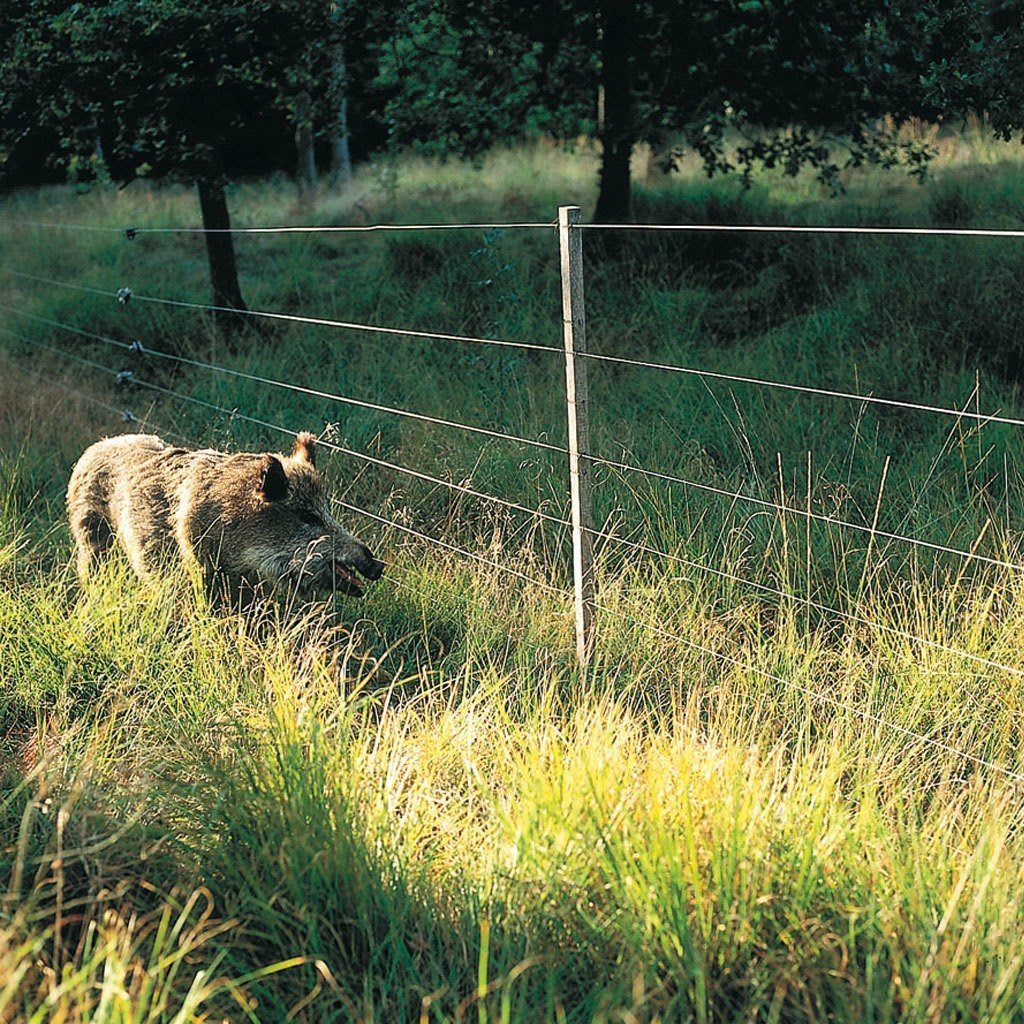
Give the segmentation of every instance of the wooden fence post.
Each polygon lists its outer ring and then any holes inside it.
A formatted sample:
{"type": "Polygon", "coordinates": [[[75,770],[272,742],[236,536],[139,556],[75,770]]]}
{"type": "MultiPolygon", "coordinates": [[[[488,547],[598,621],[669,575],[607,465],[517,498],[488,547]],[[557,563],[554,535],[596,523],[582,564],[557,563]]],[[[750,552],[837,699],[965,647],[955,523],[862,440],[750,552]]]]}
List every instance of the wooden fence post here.
{"type": "Polygon", "coordinates": [[[576,359],[577,354],[587,352],[584,293],[582,235],[579,228],[581,212],[578,206],[559,207],[558,219],[562,294],[568,428],[568,443],[573,550],[576,646],[581,669],[586,667],[593,651],[595,606],[593,552],[593,518],[591,498],[591,472],[586,359],[576,359]]]}

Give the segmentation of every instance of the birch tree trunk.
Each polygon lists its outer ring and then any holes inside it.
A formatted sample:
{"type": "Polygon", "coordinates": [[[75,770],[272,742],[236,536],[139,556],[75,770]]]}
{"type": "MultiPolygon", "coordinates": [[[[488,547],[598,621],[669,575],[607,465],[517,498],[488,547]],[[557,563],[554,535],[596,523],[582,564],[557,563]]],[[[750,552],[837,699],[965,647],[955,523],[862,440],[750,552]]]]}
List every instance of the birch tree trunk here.
{"type": "Polygon", "coordinates": [[[304,207],[312,205],[317,185],[317,173],[315,160],[314,135],[312,119],[312,103],[309,93],[303,92],[296,98],[295,109],[295,141],[297,162],[296,167],[296,183],[300,205],[304,207]]]}
{"type": "Polygon", "coordinates": [[[347,80],[347,71],[343,46],[339,43],[336,49],[334,70],[336,85],[336,92],[338,99],[337,116],[331,138],[332,161],[331,166],[331,185],[336,190],[344,189],[350,182],[352,177],[352,168],[349,141],[347,80]]]}

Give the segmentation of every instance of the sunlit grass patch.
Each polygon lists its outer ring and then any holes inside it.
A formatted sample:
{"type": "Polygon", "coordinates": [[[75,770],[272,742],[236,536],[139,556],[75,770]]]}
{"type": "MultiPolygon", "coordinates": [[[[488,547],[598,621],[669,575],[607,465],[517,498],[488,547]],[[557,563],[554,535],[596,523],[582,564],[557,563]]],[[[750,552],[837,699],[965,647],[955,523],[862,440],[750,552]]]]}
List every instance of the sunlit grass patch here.
{"type": "MultiPolygon", "coordinates": [[[[207,607],[188,586],[140,584],[117,562],[80,594],[43,574],[4,600],[5,651],[22,665],[17,704],[49,715],[60,739],[7,801],[4,847],[7,869],[40,886],[31,926],[10,917],[7,935],[13,1005],[97,1008],[93,977],[126,979],[109,997],[139,1013],[160,995],[176,1013],[241,997],[257,1020],[276,1020],[301,1003],[313,1021],[415,1015],[426,999],[436,1020],[455,1020],[476,999],[513,1020],[597,1019],[619,1009],[654,1017],[754,1015],[900,1019],[922,1002],[993,1021],[1013,1007],[1020,980],[1012,943],[1022,917],[1016,783],[997,767],[1015,768],[1013,690],[999,702],[964,685],[973,677],[961,656],[935,649],[926,658],[904,638],[867,628],[836,647],[829,631],[811,632],[795,604],[764,623],[754,604],[723,617],[696,583],[650,573],[602,586],[602,650],[586,680],[574,674],[566,608],[549,594],[501,587],[488,567],[438,553],[417,562],[411,549],[392,568],[411,589],[395,591],[390,629],[374,612],[387,598],[379,589],[353,629],[376,643],[392,640],[393,677],[335,673],[325,656],[303,661],[295,645],[313,633],[268,617],[256,631],[207,607]],[[68,955],[74,970],[38,989],[33,966],[51,943],[58,881],[52,852],[62,812],[66,894],[92,907],[88,878],[122,885],[122,903],[90,919],[68,955]],[[152,887],[202,886],[216,912],[208,927],[194,927],[152,887]],[[180,924],[188,959],[159,958],[143,969],[148,943],[180,924]],[[448,600],[450,647],[430,657],[448,600]],[[519,622],[498,647],[490,630],[505,617],[519,622]],[[24,639],[12,639],[19,616],[34,622],[24,639]],[[68,683],[94,687],[83,702],[68,683]]],[[[961,646],[992,625],[980,604],[955,617],[921,584],[913,611],[913,631],[961,646]]],[[[910,627],[881,602],[861,609],[873,623],[910,627]]]]}

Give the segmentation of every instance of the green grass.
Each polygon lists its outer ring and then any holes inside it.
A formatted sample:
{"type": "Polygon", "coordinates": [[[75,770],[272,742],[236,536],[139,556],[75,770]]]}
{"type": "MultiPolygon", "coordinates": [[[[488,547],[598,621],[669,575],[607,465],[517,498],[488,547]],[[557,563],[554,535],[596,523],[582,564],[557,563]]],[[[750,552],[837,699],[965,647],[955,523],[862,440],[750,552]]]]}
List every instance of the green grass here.
{"type": "MultiPolygon", "coordinates": [[[[116,370],[128,365],[115,349],[0,309],[5,367],[0,389],[0,1020],[78,1021],[1024,1021],[1024,852],[1019,791],[1023,606],[1019,573],[614,470],[599,470],[594,499],[608,533],[673,554],[659,559],[609,539],[600,543],[598,645],[585,677],[575,667],[571,608],[566,597],[366,519],[352,522],[390,565],[364,600],[249,622],[213,611],[187,578],[138,582],[118,559],[85,591],[73,580],[61,497],[73,459],[94,437],[126,428],[110,409],[131,408],[151,426],[205,445],[285,448],[281,435],[143,387],[118,391],[107,377],[38,347],[50,344],[116,370]]],[[[1018,416],[1020,247],[1014,241],[713,236],[630,239],[587,253],[588,322],[595,351],[1018,416]]],[[[591,400],[597,451],[611,459],[1020,564],[1020,429],[594,363],[591,400]]],[[[195,359],[560,444],[565,435],[558,356],[267,324],[227,350],[200,313],[41,287],[3,273],[11,268],[115,291],[206,301],[201,239],[177,235],[123,236],[0,226],[0,304],[195,359]]],[[[244,291],[251,306],[375,324],[559,344],[559,297],[553,234],[508,233],[255,237],[238,241],[244,291]]],[[[643,220],[1016,225],[1024,202],[1023,158],[972,130],[939,139],[942,156],[924,187],[868,170],[848,175],[846,196],[830,200],[809,180],[760,177],[748,194],[689,169],[638,188],[643,220]]],[[[407,158],[365,170],[350,193],[298,214],[286,184],[243,183],[231,197],[237,223],[551,220],[560,201],[594,202],[594,157],[546,146],[492,155],[479,169],[407,158]]],[[[343,445],[557,515],[565,514],[566,471],[555,456],[148,358],[131,366],[140,380],[293,429],[330,425],[343,445]]],[[[570,579],[563,529],[336,453],[323,460],[334,490],[346,500],[559,588],[570,579]]],[[[125,192],[51,190],[6,198],[0,218],[138,226],[193,224],[198,214],[187,191],[133,187],[125,192]]]]}

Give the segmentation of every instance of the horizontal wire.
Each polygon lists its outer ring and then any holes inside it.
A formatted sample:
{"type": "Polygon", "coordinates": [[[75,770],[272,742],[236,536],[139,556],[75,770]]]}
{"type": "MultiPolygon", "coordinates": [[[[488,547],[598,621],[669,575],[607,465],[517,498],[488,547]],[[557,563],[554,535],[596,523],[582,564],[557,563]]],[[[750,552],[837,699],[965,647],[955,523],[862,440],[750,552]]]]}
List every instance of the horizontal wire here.
{"type": "Polygon", "coordinates": [[[593,223],[581,223],[571,227],[589,230],[709,232],[776,233],[854,235],[867,235],[976,237],[1024,238],[1024,230],[1019,229],[951,228],[854,225],[840,226],[812,225],[716,224],[698,223],[664,224],[593,223]]]}
{"type": "Polygon", "coordinates": [[[40,283],[49,284],[85,293],[92,294],[106,298],[117,298],[117,292],[71,282],[64,281],[40,275],[35,275],[20,271],[4,268],[1,272],[11,276],[40,283]]]}
{"type": "MultiPolygon", "coordinates": [[[[260,310],[246,309],[150,296],[132,292],[131,299],[135,301],[203,311],[218,312],[362,332],[409,338],[418,338],[553,353],[563,353],[562,349],[553,346],[502,339],[481,338],[474,336],[372,325],[353,322],[260,310]]],[[[16,277],[116,299],[118,293],[9,269],[2,272],[16,277]]]]}
{"type": "Polygon", "coordinates": [[[590,360],[657,370],[709,379],[740,383],[801,393],[852,401],[947,415],[979,421],[984,424],[995,423],[1024,427],[1024,419],[994,414],[986,414],[953,408],[828,389],[726,373],[652,361],[640,360],[586,351],[575,351],[577,357],[590,360]]]}
{"type": "Polygon", "coordinates": [[[236,409],[231,409],[185,394],[155,383],[140,379],[133,378],[132,383],[143,388],[222,414],[232,419],[236,419],[282,433],[294,438],[296,432],[269,421],[240,412],[236,409]]]}
{"type": "Polygon", "coordinates": [[[992,566],[1024,573],[1024,565],[961,549],[895,533],[803,509],[796,508],[739,492],[735,492],[707,484],[589,454],[580,453],[580,457],[592,463],[642,475],[649,478],[682,485],[695,490],[781,512],[868,534],[874,537],[905,543],[912,546],[980,562],[992,566]]]}
{"type": "Polygon", "coordinates": [[[587,531],[591,536],[629,547],[647,554],[664,558],[695,570],[704,572],[757,590],[785,600],[797,602],[824,613],[829,614],[900,637],[943,652],[964,658],[989,668],[1024,677],[1024,669],[1019,668],[936,641],[925,638],[905,630],[818,602],[811,598],[787,592],[676,554],[672,554],[642,543],[619,537],[603,531],[591,529],[587,531]]]}
{"type": "MultiPolygon", "coordinates": [[[[30,313],[19,308],[0,303],[0,310],[14,314],[21,317],[45,324],[88,338],[128,350],[132,348],[131,344],[108,336],[89,331],[71,324],[30,313]]],[[[27,342],[34,339],[24,338],[27,342]]]]}
{"type": "Polygon", "coordinates": [[[462,430],[470,433],[507,440],[528,446],[563,453],[567,449],[549,443],[463,423],[361,400],[262,376],[228,368],[181,356],[177,356],[154,349],[146,348],[144,352],[155,356],[198,368],[209,370],[253,382],[348,405],[428,423],[462,430]]]}
{"type": "Polygon", "coordinates": [[[561,353],[562,349],[536,343],[520,342],[504,339],[494,339],[446,333],[371,325],[353,322],[260,310],[246,309],[162,298],[133,293],[132,298],[138,301],[204,311],[229,313],[260,318],[392,336],[511,348],[519,350],[561,353]]]}
{"type": "MultiPolygon", "coordinates": [[[[575,354],[591,361],[642,368],[782,390],[843,400],[952,416],[985,424],[994,423],[1024,427],[1024,419],[992,413],[982,413],[942,406],[752,377],[673,364],[586,351],[575,354]]],[[[244,309],[142,295],[133,293],[132,298],[138,301],[204,311],[235,313],[242,315],[399,337],[418,338],[558,354],[565,354],[562,348],[542,344],[364,324],[353,322],[260,310],[244,309]]],[[[8,274],[26,279],[108,297],[115,297],[117,293],[8,269],[8,274]]]]}
{"type": "Polygon", "coordinates": [[[132,235],[153,234],[229,234],[236,235],[316,233],[357,233],[423,231],[532,229],[555,229],[558,225],[555,221],[541,222],[486,223],[377,224],[369,225],[289,225],[258,227],[207,228],[194,226],[172,227],[151,227],[132,225],[121,227],[50,222],[12,218],[0,218],[0,226],[23,226],[56,229],[116,233],[123,235],[130,231],[132,235]]]}
{"type": "Polygon", "coordinates": [[[23,342],[64,357],[80,365],[100,371],[115,377],[119,372],[113,368],[70,352],[50,344],[33,339],[4,327],[0,327],[0,333],[19,340],[23,342]]]}
{"type": "Polygon", "coordinates": [[[1001,774],[1017,782],[1024,782],[1024,774],[1007,767],[962,750],[942,741],[916,732],[882,717],[855,707],[825,693],[820,692],[745,661],[703,645],[604,605],[596,604],[599,610],[630,622],[637,626],[701,652],[734,666],[753,672],[813,699],[821,701],[848,712],[861,719],[873,723],[1001,774]]]}
{"type": "MultiPolygon", "coordinates": [[[[554,221],[491,223],[459,223],[340,225],[289,225],[235,228],[209,228],[194,226],[166,227],[87,225],[9,218],[1,218],[0,226],[22,226],[126,234],[230,234],[353,233],[420,231],[534,229],[552,230],[558,226],[554,221]]],[[[783,233],[816,234],[1024,238],[1024,229],[960,228],[865,225],[789,225],[685,223],[664,224],[644,223],[581,223],[570,227],[588,230],[617,231],[783,233]]]]}
{"type": "MultiPolygon", "coordinates": [[[[577,352],[577,356],[597,362],[631,366],[776,389],[843,400],[952,416],[981,422],[1024,426],[1024,419],[996,414],[981,413],[936,405],[770,380],[657,362],[590,352],[577,352]]],[[[512,348],[529,351],[539,351],[564,355],[563,349],[548,345],[394,328],[387,328],[348,322],[265,311],[245,310],[246,315],[399,336],[512,348]]],[[[231,312],[231,308],[137,295],[138,300],[204,310],[231,312]]]]}
{"type": "Polygon", "coordinates": [[[125,228],[106,225],[89,225],[51,222],[14,218],[0,218],[0,227],[31,227],[75,231],[124,234],[125,228]]]}
{"type": "Polygon", "coordinates": [[[405,224],[387,223],[368,225],[289,225],[262,227],[230,228],[179,227],[175,228],[156,228],[138,227],[133,229],[139,234],[187,233],[192,234],[279,234],[302,233],[362,233],[418,231],[535,229],[551,230],[557,228],[556,221],[538,222],[474,223],[457,224],[451,223],[405,224]]]}

